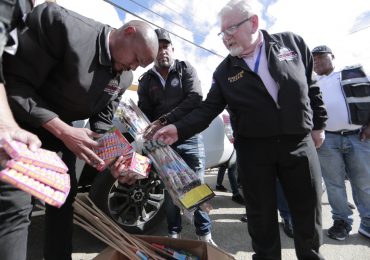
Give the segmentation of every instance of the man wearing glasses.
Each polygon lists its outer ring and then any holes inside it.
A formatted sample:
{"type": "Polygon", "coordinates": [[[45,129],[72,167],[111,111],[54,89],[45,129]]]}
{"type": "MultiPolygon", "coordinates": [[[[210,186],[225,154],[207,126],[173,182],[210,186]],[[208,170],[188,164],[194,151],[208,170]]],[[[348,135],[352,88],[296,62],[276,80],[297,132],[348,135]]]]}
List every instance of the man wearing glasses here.
{"type": "Polygon", "coordinates": [[[219,13],[221,24],[221,36],[224,44],[230,53],[221,63],[214,72],[212,86],[205,101],[184,118],[157,131],[153,138],[171,144],[179,138],[185,138],[205,129],[213,119],[227,106],[235,116],[234,132],[238,163],[246,201],[248,221],[248,229],[255,253],[252,259],[282,259],[277,211],[276,180],[280,181],[292,214],[295,246],[298,259],[324,259],[318,250],[322,242],[321,199],[321,173],[316,148],[320,146],[324,139],[324,131],[327,115],[319,88],[313,76],[313,60],[310,51],[301,37],[292,33],[280,33],[271,35],[267,32],[259,29],[259,7],[254,0],[231,0],[219,13]]]}

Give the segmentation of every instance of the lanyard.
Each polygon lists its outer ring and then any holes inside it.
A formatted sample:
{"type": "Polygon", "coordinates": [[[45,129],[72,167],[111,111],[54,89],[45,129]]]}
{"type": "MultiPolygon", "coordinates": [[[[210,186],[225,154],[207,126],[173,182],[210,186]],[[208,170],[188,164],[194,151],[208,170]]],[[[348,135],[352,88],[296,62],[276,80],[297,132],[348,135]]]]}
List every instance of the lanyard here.
{"type": "Polygon", "coordinates": [[[258,74],[259,66],[261,56],[262,44],[259,49],[259,50],[256,60],[254,67],[254,70],[253,71],[258,74]]]}

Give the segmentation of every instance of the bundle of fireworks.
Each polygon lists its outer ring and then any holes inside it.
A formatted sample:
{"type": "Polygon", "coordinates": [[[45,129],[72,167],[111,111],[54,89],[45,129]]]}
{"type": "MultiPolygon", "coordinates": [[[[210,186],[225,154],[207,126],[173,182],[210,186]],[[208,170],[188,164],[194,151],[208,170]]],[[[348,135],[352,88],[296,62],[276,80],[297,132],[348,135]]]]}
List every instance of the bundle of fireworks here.
{"type": "Polygon", "coordinates": [[[153,236],[145,236],[141,235],[135,236],[126,232],[96,206],[86,194],[77,197],[74,203],[74,223],[78,225],[97,238],[109,246],[93,259],[100,260],[131,260],[135,259],[140,260],[207,260],[213,259],[222,260],[235,260],[235,258],[218,248],[204,241],[177,239],[165,237],[153,236]]]}
{"type": "Polygon", "coordinates": [[[132,154],[133,150],[132,146],[117,128],[113,127],[108,131],[103,136],[96,140],[99,146],[96,150],[95,148],[94,151],[105,163],[104,166],[98,166],[97,169],[101,171],[108,167],[115,161],[117,157],[122,156],[126,156],[132,154]]]}
{"type": "Polygon", "coordinates": [[[36,151],[29,150],[27,146],[21,142],[13,141],[0,140],[0,160],[1,164],[4,169],[0,172],[0,180],[11,184],[20,189],[53,206],[60,207],[65,201],[68,195],[70,188],[70,176],[67,174],[68,168],[56,153],[41,148],[36,151]]]}
{"type": "MultiPolygon", "coordinates": [[[[164,260],[166,259],[159,255],[170,255],[164,250],[153,246],[146,242],[136,238],[126,232],[122,229],[111,219],[107,216],[85,195],[84,197],[76,198],[74,205],[74,223],[78,225],[99,239],[125,256],[123,259],[135,259],[139,260],[143,259],[164,260]]],[[[107,257],[102,259],[108,259],[107,257]]]]}
{"type": "Polygon", "coordinates": [[[206,184],[202,184],[200,178],[170,146],[158,144],[158,142],[144,140],[142,136],[144,131],[150,122],[142,112],[131,99],[127,99],[120,103],[115,116],[119,118],[137,142],[142,142],[143,152],[150,158],[166,188],[169,192],[174,202],[179,206],[187,210],[193,209],[214,196],[213,192],[206,184]]]}

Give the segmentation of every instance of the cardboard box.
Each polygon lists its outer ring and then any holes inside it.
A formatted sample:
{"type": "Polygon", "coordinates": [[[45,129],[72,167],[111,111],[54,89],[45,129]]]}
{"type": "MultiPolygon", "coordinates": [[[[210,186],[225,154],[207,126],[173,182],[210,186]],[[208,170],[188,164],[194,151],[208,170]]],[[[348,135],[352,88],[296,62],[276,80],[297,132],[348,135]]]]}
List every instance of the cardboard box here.
{"type": "MultiPolygon", "coordinates": [[[[156,236],[145,236],[141,235],[137,237],[142,239],[149,243],[155,243],[162,244],[170,248],[177,250],[183,250],[191,253],[201,258],[199,260],[235,260],[235,258],[221,249],[213,246],[203,241],[194,240],[176,239],[166,237],[156,236]]],[[[93,259],[96,260],[127,260],[127,257],[121,254],[114,249],[109,246],[93,259]]]]}

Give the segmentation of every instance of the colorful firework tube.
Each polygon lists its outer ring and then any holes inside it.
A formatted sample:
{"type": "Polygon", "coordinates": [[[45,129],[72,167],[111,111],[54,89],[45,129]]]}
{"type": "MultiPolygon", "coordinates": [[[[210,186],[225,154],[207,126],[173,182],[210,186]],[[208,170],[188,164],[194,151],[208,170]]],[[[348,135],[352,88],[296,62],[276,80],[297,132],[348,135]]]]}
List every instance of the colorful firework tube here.
{"type": "Polygon", "coordinates": [[[154,243],[152,243],[153,246],[157,248],[161,249],[165,251],[169,254],[170,254],[173,259],[180,260],[187,260],[187,256],[184,254],[178,253],[180,252],[173,250],[175,249],[168,248],[163,245],[154,243]]]}

